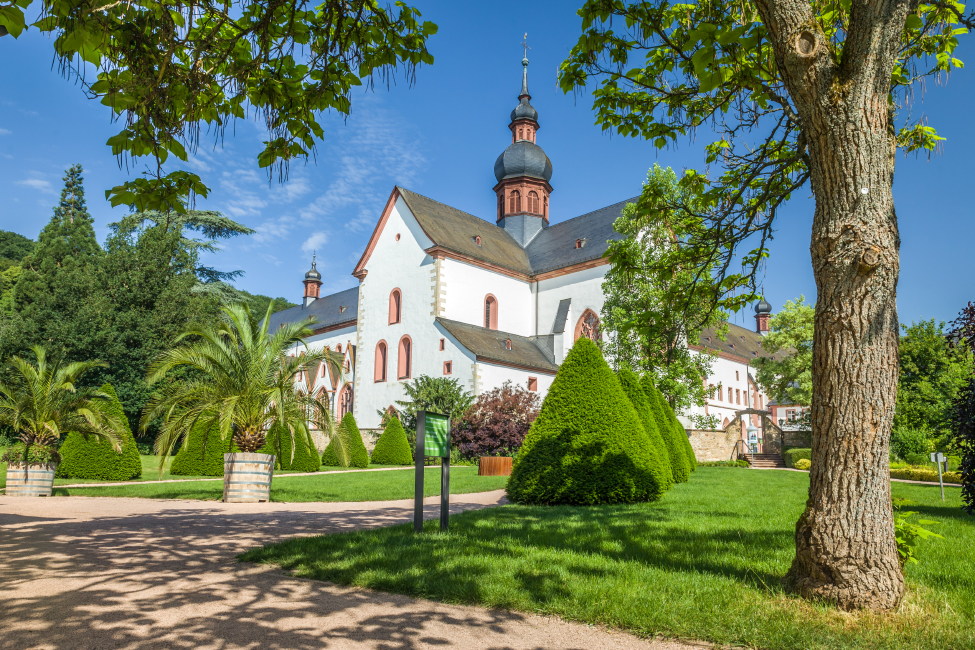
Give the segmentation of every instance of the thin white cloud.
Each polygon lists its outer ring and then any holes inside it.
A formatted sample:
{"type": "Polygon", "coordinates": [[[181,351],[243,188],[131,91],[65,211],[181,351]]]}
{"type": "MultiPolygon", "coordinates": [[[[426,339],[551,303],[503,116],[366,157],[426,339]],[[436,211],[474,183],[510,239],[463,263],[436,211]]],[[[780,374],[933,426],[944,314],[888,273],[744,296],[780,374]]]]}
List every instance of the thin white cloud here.
{"type": "Polygon", "coordinates": [[[0,129],[0,135],[11,135],[12,133],[13,132],[7,129],[1,128],[0,129]]]}
{"type": "Polygon", "coordinates": [[[34,189],[46,193],[56,193],[50,182],[46,180],[35,178],[16,181],[15,184],[34,189]]]}
{"type": "Polygon", "coordinates": [[[310,253],[322,249],[328,240],[328,234],[320,231],[314,233],[308,237],[301,247],[301,250],[306,253],[310,253]]]}

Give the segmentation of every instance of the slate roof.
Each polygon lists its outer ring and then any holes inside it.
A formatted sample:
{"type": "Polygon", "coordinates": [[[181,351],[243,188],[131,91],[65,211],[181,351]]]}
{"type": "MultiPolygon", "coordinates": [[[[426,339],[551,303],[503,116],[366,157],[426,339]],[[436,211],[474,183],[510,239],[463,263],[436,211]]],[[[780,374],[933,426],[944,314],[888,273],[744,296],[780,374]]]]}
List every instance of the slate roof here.
{"type": "Polygon", "coordinates": [[[608,241],[622,238],[613,228],[614,221],[620,216],[625,205],[637,199],[629,199],[545,228],[524,249],[502,228],[485,220],[399,187],[401,195],[427,235],[438,245],[460,254],[530,276],[600,258],[608,247],[608,241]],[[574,248],[577,239],[585,240],[584,248],[574,248]],[[473,238],[481,235],[481,247],[477,246],[473,238]]]}
{"type": "Polygon", "coordinates": [[[514,364],[554,373],[559,369],[536,343],[535,338],[485,328],[443,318],[438,316],[435,321],[443,326],[460,344],[472,352],[479,358],[504,364],[514,364]],[[504,343],[506,339],[511,339],[512,349],[507,351],[504,343]]]}
{"type": "Polygon", "coordinates": [[[526,250],[533,272],[537,274],[558,269],[602,257],[608,247],[608,241],[624,238],[613,229],[614,222],[621,214],[626,204],[638,200],[632,198],[574,218],[544,228],[529,244],[526,250]],[[576,249],[575,244],[578,239],[585,240],[583,248],[576,249]]]}
{"type": "MultiPolygon", "coordinates": [[[[741,358],[744,363],[748,363],[752,359],[760,357],[773,357],[761,347],[763,336],[759,333],[729,322],[727,333],[723,342],[715,333],[715,328],[709,328],[702,331],[699,344],[703,347],[741,358]]],[[[786,353],[778,353],[774,355],[780,359],[784,357],[786,353]]]]}
{"type": "Polygon", "coordinates": [[[271,315],[269,330],[273,331],[281,324],[293,322],[310,317],[314,317],[316,322],[311,326],[315,330],[345,323],[355,323],[357,319],[359,287],[354,287],[344,291],[317,299],[306,307],[301,305],[277,312],[271,315]],[[340,307],[346,307],[345,311],[340,311],[340,307]]]}
{"type": "Polygon", "coordinates": [[[571,303],[571,298],[561,299],[560,301],[553,327],[553,333],[561,334],[564,333],[569,310],[571,303]]]}

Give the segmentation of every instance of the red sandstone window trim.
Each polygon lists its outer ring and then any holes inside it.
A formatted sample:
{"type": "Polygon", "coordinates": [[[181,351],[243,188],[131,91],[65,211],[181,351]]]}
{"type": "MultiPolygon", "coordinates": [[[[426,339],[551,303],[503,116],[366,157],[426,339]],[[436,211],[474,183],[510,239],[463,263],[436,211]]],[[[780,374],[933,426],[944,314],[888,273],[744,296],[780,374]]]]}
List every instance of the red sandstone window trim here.
{"type": "Polygon", "coordinates": [[[499,308],[497,298],[491,294],[486,294],[483,305],[484,323],[484,327],[493,330],[498,330],[498,316],[499,308]]]}
{"type": "Polygon", "coordinates": [[[446,375],[451,375],[452,373],[452,361],[444,361],[443,366],[443,374],[446,375]]]}
{"type": "Polygon", "coordinates": [[[386,382],[387,378],[388,356],[388,346],[385,340],[380,340],[377,344],[375,354],[374,383],[386,382]]]}
{"type": "Polygon", "coordinates": [[[528,377],[528,390],[532,392],[537,392],[538,388],[537,383],[538,382],[537,377],[528,377]]]}
{"type": "Polygon", "coordinates": [[[397,372],[398,379],[410,379],[412,370],[412,340],[408,335],[404,335],[400,340],[398,347],[397,372]]]}
{"type": "Polygon", "coordinates": [[[390,293],[389,302],[389,325],[401,323],[402,311],[402,292],[397,288],[390,293]]]}

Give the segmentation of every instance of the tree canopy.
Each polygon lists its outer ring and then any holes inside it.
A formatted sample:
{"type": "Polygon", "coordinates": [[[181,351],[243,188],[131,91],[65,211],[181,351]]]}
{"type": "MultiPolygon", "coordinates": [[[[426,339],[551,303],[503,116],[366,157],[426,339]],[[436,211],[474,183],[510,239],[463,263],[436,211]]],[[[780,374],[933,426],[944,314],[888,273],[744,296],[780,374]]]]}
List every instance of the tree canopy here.
{"type": "MultiPolygon", "coordinates": [[[[653,376],[655,382],[675,410],[683,412],[706,403],[705,379],[710,376],[715,356],[707,350],[692,352],[686,343],[698,341],[703,329],[713,326],[720,336],[727,331],[724,312],[713,309],[715,287],[708,285],[713,269],[680,267],[670,262],[675,252],[674,239],[683,236],[686,227],[681,212],[672,208],[675,203],[692,201],[687,190],[681,188],[675,171],[655,165],[649,170],[638,201],[627,205],[613,227],[625,238],[611,241],[606,254],[612,264],[603,281],[605,300],[602,312],[605,327],[614,333],[605,345],[615,368],[630,367],[653,376]]],[[[705,416],[692,415],[697,426],[710,429],[715,423],[701,421],[705,416]]]]}
{"type": "Polygon", "coordinates": [[[171,156],[185,162],[197,148],[204,131],[221,143],[228,126],[251,115],[267,132],[257,163],[283,181],[291,161],[314,157],[316,141],[325,137],[319,114],[325,112],[350,113],[352,89],[378,79],[387,82],[400,70],[411,84],[418,66],[434,62],[425,42],[437,29],[433,23],[420,21],[420,12],[402,2],[386,8],[374,0],[278,0],[271,2],[247,0],[232,4],[210,0],[142,0],[89,6],[45,0],[16,0],[0,5],[0,25],[16,39],[27,26],[27,13],[32,9],[41,15],[29,26],[53,37],[54,56],[62,73],[78,82],[88,97],[99,99],[124,127],[106,142],[120,162],[134,166],[142,157],[150,160],[142,176],[106,191],[112,205],[131,205],[137,210],[184,211],[183,197],[206,196],[209,189],[200,176],[189,171],[164,169],[171,156]]]}
{"type": "Polygon", "coordinates": [[[762,349],[771,356],[753,359],[751,365],[756,368],[756,381],[771,398],[782,404],[810,405],[812,398],[812,356],[815,307],[805,302],[804,295],[793,301],[787,301],[781,310],[769,318],[769,332],[762,340],[762,349]]]}
{"type": "Polygon", "coordinates": [[[899,349],[900,370],[894,428],[922,429],[929,438],[937,438],[950,433],[952,407],[959,394],[972,378],[974,372],[972,352],[967,345],[953,344],[943,322],[939,323],[933,319],[903,326],[899,349]]]}

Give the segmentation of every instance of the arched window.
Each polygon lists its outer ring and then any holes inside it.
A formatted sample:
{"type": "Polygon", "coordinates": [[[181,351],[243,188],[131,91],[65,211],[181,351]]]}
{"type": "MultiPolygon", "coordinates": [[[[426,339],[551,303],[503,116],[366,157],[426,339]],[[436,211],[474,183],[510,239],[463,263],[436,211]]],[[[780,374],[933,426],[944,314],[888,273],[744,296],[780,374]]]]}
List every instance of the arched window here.
{"type": "Polygon", "coordinates": [[[723,421],[722,426],[723,429],[727,429],[727,428],[729,424],[729,420],[726,416],[723,421]]]}
{"type": "Polygon", "coordinates": [[[496,298],[493,295],[489,294],[485,297],[484,304],[484,327],[488,329],[497,330],[498,328],[498,303],[496,298]]]}
{"type": "Polygon", "coordinates": [[[601,341],[602,335],[598,316],[590,309],[586,309],[577,323],[574,341],[582,337],[588,338],[595,342],[601,341]]]}
{"type": "Polygon", "coordinates": [[[519,190],[513,190],[510,195],[509,204],[509,213],[514,213],[521,212],[521,196],[519,190]]]}
{"type": "Polygon", "coordinates": [[[389,324],[401,323],[401,317],[402,301],[400,289],[395,289],[390,293],[389,304],[389,324]]]}
{"type": "Polygon", "coordinates": [[[498,219],[502,218],[505,214],[504,207],[505,203],[503,195],[498,195],[498,219]]]}
{"type": "Polygon", "coordinates": [[[374,382],[385,382],[387,378],[387,371],[388,349],[385,341],[380,341],[377,345],[375,355],[375,369],[374,382]]]}
{"type": "Polygon", "coordinates": [[[528,211],[533,214],[539,214],[539,205],[538,196],[535,191],[530,191],[528,197],[528,211]]]}
{"type": "Polygon", "coordinates": [[[351,384],[347,384],[341,389],[339,400],[340,417],[344,417],[344,415],[353,411],[354,399],[353,388],[351,384]]]}
{"type": "Polygon", "coordinates": [[[407,379],[411,378],[412,362],[411,364],[412,346],[412,342],[409,336],[405,336],[400,339],[397,364],[398,370],[397,375],[398,379],[407,379]]]}

